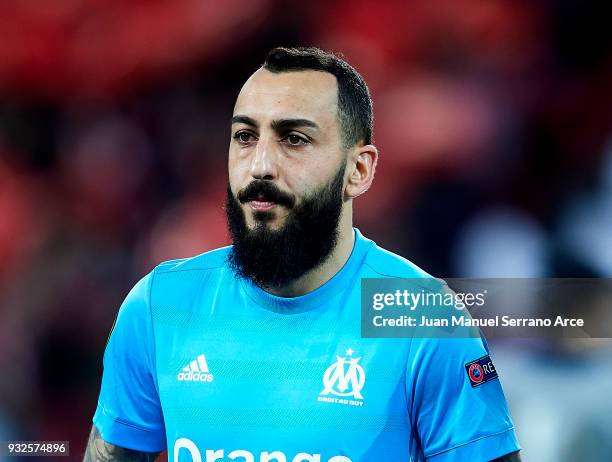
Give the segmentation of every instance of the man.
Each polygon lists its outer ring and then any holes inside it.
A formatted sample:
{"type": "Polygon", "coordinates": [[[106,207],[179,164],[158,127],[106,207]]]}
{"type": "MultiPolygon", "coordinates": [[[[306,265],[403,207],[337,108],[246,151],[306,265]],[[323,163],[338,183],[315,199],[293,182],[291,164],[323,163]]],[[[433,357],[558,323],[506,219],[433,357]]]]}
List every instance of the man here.
{"type": "Polygon", "coordinates": [[[234,108],[228,166],[229,178],[226,211],[233,245],[192,258],[162,263],[134,287],[121,307],[105,353],[102,386],[85,460],[153,460],[158,452],[168,448],[168,460],[195,461],[353,462],[378,461],[518,461],[518,446],[499,381],[495,379],[473,388],[464,365],[488,354],[482,339],[368,339],[360,337],[360,280],[369,277],[431,278],[411,263],[376,246],[352,226],[353,199],[367,191],[373,180],[379,153],[372,143],[372,107],[368,89],[360,75],[343,60],[317,49],[276,49],[242,87],[234,108]]]}

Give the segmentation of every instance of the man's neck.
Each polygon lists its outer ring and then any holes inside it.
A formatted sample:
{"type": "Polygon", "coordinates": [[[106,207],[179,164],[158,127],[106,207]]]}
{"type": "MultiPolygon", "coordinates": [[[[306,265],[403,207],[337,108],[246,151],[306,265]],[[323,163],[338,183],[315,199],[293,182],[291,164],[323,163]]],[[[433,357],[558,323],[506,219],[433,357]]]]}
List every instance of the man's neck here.
{"type": "Polygon", "coordinates": [[[349,258],[352,252],[356,237],[351,223],[344,224],[340,222],[338,238],[336,245],[326,260],[320,265],[285,287],[265,290],[280,297],[297,297],[311,292],[324,284],[329,280],[342,268],[349,258]]]}

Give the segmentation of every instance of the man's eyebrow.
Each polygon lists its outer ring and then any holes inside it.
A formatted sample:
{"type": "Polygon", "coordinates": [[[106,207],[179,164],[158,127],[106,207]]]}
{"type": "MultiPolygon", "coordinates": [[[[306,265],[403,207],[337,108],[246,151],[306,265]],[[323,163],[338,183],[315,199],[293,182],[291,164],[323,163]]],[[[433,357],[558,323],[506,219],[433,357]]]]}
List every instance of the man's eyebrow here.
{"type": "MultiPolygon", "coordinates": [[[[319,125],[310,119],[298,118],[293,119],[285,119],[273,120],[271,123],[271,128],[276,131],[285,130],[294,128],[305,127],[320,129],[319,125]]],[[[232,124],[240,123],[257,128],[259,125],[253,118],[243,115],[237,115],[232,117],[232,124]]]]}
{"type": "Polygon", "coordinates": [[[237,115],[232,117],[231,122],[232,124],[239,123],[252,126],[254,127],[258,127],[258,124],[255,120],[250,117],[242,115],[237,115]]]}
{"type": "Polygon", "coordinates": [[[284,119],[276,120],[272,121],[271,126],[275,131],[285,130],[295,128],[306,127],[318,129],[321,127],[313,121],[308,119],[297,118],[295,119],[284,119]]]}

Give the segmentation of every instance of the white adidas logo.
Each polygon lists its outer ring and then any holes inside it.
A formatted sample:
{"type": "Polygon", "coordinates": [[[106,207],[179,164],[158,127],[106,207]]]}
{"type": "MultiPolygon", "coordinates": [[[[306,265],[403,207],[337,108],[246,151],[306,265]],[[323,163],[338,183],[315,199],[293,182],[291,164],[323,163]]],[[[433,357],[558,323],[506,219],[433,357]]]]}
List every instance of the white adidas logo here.
{"type": "Polygon", "coordinates": [[[204,354],[200,354],[197,358],[193,360],[186,366],[182,370],[176,377],[180,381],[213,382],[213,374],[209,373],[208,366],[204,354]]]}

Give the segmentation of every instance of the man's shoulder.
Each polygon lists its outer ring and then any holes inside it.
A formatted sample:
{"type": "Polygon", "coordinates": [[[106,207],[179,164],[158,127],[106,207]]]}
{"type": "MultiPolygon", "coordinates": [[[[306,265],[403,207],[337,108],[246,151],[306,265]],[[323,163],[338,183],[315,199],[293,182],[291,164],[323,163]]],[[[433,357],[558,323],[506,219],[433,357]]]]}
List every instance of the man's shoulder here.
{"type": "Polygon", "coordinates": [[[364,262],[367,272],[371,273],[370,277],[391,278],[412,278],[416,279],[425,278],[434,278],[431,275],[411,261],[404,257],[383,248],[374,243],[372,247],[368,253],[364,262]]]}
{"type": "Polygon", "coordinates": [[[208,251],[192,257],[166,261],[161,263],[154,268],[153,273],[157,275],[172,273],[191,271],[202,271],[219,269],[226,266],[228,256],[231,246],[227,246],[208,251]]]}

